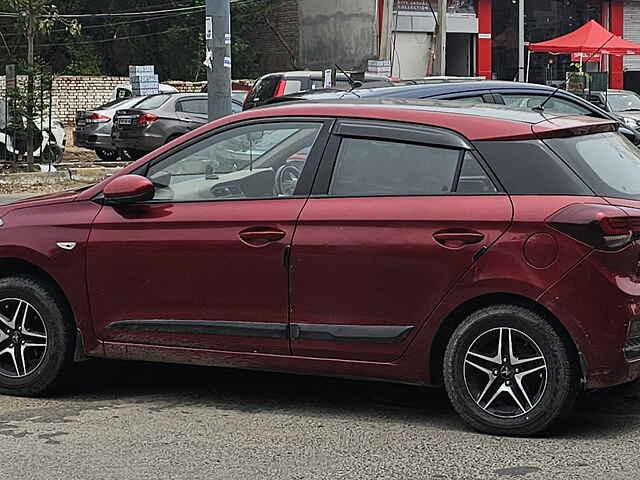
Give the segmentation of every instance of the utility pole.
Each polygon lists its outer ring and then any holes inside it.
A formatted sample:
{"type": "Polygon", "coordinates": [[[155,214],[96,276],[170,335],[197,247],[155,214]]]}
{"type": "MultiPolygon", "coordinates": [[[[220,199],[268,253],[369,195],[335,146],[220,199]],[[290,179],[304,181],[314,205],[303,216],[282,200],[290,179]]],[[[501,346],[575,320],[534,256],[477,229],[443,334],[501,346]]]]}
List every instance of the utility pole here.
{"type": "Polygon", "coordinates": [[[230,0],[206,0],[206,31],[205,35],[207,47],[208,79],[208,97],[209,107],[208,116],[210,122],[231,114],[231,51],[230,12],[230,0]]]}
{"type": "Polygon", "coordinates": [[[524,82],[526,77],[525,66],[525,0],[519,0],[518,27],[518,57],[519,61],[518,80],[520,82],[524,82]]]}
{"type": "Polygon", "coordinates": [[[438,20],[436,40],[436,50],[434,71],[435,75],[443,76],[446,75],[446,55],[447,33],[447,12],[448,0],[438,0],[438,20]]]}

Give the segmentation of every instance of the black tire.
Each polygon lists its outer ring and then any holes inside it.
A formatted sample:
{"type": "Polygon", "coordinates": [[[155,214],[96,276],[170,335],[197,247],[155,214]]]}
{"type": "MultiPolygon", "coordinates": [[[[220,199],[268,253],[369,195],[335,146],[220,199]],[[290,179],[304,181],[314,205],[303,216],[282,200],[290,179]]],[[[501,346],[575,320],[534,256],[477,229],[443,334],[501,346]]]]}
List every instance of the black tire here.
{"type": "MultiPolygon", "coordinates": [[[[511,436],[532,436],[543,432],[571,411],[580,390],[579,372],[563,340],[544,317],[526,308],[512,305],[496,305],[479,310],[468,316],[453,333],[446,349],[443,366],[443,376],[447,393],[454,408],[467,423],[480,432],[511,436]],[[469,355],[472,345],[475,350],[493,335],[498,339],[498,335],[509,335],[510,331],[526,349],[532,340],[536,345],[529,351],[538,351],[534,356],[523,355],[522,358],[534,358],[541,353],[544,358],[538,364],[544,364],[547,369],[533,372],[527,382],[533,381],[534,388],[522,396],[515,378],[517,370],[510,363],[499,366],[491,372],[480,372],[470,363],[480,363],[491,368],[491,362],[476,361],[475,352],[469,355]],[[518,406],[509,392],[503,392],[494,397],[495,392],[500,389],[499,385],[509,385],[520,399],[531,399],[530,405],[522,401],[528,411],[518,406]],[[508,414],[497,410],[496,404],[513,402],[513,414],[508,414]],[[483,374],[487,378],[485,388],[480,382],[483,374]],[[488,407],[489,397],[496,398],[496,402],[488,407]],[[492,384],[491,390],[487,390],[486,385],[492,384]],[[483,398],[484,391],[490,394],[483,398]],[[475,391],[473,381],[477,379],[476,385],[475,391]]],[[[492,352],[498,352],[498,344],[492,352]]],[[[531,370],[537,364],[531,363],[531,370]]]]}
{"type": "Polygon", "coordinates": [[[99,160],[106,162],[112,162],[117,160],[119,156],[118,152],[119,151],[100,148],[99,148],[95,150],[95,152],[99,160]]]}
{"type": "Polygon", "coordinates": [[[6,299],[16,299],[25,301],[37,310],[46,328],[46,340],[47,346],[42,357],[37,365],[31,373],[20,378],[13,378],[0,372],[0,394],[32,397],[41,396],[52,393],[63,379],[64,375],[72,364],[75,345],[75,332],[74,323],[63,301],[49,283],[39,278],[27,275],[18,275],[0,279],[0,303],[6,299]]]}

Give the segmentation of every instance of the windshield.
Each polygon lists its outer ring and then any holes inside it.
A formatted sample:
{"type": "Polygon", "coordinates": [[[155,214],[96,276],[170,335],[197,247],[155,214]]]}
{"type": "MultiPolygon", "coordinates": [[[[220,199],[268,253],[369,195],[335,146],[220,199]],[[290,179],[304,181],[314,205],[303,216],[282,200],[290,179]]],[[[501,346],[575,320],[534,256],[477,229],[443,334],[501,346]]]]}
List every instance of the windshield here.
{"type": "Polygon", "coordinates": [[[151,110],[156,109],[160,107],[166,103],[171,96],[170,94],[160,94],[158,95],[154,95],[146,98],[139,103],[135,105],[135,109],[146,110],[151,110]]]}
{"type": "Polygon", "coordinates": [[[640,96],[633,93],[627,93],[623,94],[608,94],[608,103],[611,111],[618,112],[628,111],[633,110],[640,110],[640,96]]]}
{"type": "Polygon", "coordinates": [[[634,200],[640,200],[640,150],[620,134],[611,132],[575,137],[546,140],[547,144],[578,173],[581,178],[596,194],[601,196],[634,200]]]}

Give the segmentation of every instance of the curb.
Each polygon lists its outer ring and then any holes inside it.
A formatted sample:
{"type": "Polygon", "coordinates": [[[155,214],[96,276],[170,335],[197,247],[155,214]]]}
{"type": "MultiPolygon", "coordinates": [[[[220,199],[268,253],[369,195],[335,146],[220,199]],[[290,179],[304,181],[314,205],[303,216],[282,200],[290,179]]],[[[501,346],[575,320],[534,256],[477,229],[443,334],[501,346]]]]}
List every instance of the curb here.
{"type": "Polygon", "coordinates": [[[0,185],[27,187],[39,185],[50,185],[63,184],[71,182],[84,183],[90,184],[100,182],[121,170],[120,168],[71,168],[48,173],[34,172],[7,174],[0,174],[0,185]]]}

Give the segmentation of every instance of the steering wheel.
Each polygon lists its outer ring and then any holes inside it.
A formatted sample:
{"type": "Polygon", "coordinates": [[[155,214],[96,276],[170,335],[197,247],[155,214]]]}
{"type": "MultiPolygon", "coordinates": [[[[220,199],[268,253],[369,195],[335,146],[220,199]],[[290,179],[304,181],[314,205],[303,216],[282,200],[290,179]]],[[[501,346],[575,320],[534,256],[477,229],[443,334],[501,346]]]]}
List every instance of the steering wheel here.
{"type": "Polygon", "coordinates": [[[276,192],[278,196],[293,196],[295,192],[296,187],[301,175],[301,170],[296,166],[292,164],[286,164],[279,168],[276,174],[276,183],[275,181],[276,192]]]}

